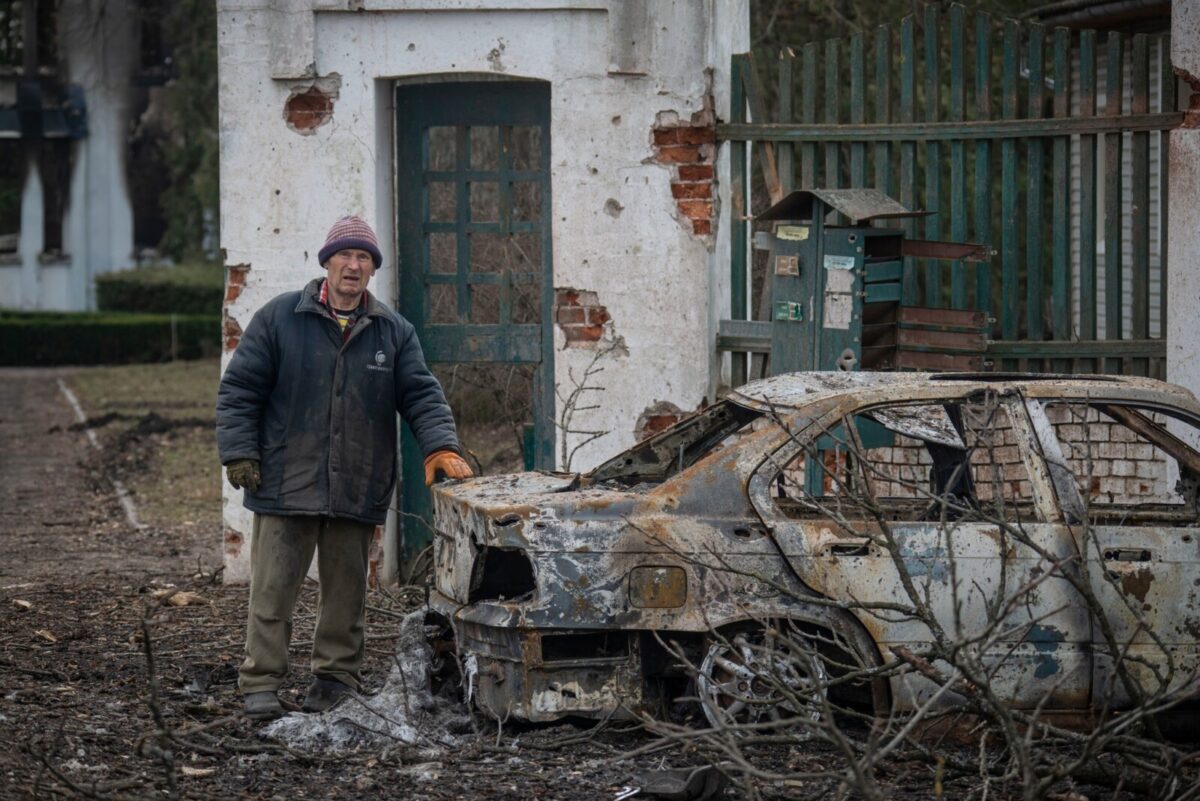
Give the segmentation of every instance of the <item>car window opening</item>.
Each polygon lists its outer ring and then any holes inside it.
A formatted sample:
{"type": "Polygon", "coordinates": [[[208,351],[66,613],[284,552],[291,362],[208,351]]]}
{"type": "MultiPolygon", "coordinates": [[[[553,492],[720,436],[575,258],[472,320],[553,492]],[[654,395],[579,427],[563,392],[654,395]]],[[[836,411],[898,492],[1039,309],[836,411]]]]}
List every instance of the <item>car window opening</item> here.
{"type": "Polygon", "coordinates": [[[790,518],[817,518],[835,515],[850,520],[932,521],[941,520],[1033,519],[1035,511],[1031,483],[1004,405],[993,393],[942,404],[880,406],[852,416],[855,434],[847,438],[845,423],[831,427],[780,472],[775,482],[778,507],[790,518]]]}
{"type": "Polygon", "coordinates": [[[763,416],[761,412],[744,407],[724,399],[696,413],[598,466],[587,477],[588,483],[613,482],[623,486],[660,483],[692,465],[712,451],[724,440],[763,416]]]}
{"type": "MultiPolygon", "coordinates": [[[[1079,517],[1094,524],[1195,526],[1200,522],[1200,454],[1166,427],[1167,415],[1159,411],[1109,402],[1044,402],[1044,410],[1084,509],[1079,517]]],[[[1195,429],[1195,422],[1176,417],[1176,422],[1195,429]]]]}

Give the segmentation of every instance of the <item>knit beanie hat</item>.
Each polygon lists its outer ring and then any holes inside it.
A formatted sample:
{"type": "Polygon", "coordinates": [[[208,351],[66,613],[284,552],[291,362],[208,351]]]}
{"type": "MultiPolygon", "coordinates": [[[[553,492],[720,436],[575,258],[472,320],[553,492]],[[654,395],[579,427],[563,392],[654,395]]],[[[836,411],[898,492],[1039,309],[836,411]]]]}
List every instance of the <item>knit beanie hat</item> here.
{"type": "Polygon", "coordinates": [[[354,214],[340,218],[331,228],[326,240],[318,255],[318,261],[323,266],[333,254],[346,249],[360,249],[368,252],[372,256],[376,270],[382,268],[382,257],[375,232],[366,221],[354,214]]]}

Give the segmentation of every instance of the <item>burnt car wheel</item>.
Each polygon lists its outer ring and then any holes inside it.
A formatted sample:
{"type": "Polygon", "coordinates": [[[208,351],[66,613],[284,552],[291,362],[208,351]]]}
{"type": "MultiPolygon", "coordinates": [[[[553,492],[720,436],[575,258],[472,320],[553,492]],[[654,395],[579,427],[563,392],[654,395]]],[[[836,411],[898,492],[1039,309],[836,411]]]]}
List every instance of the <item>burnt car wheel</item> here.
{"type": "Polygon", "coordinates": [[[776,724],[781,727],[794,728],[820,719],[827,678],[823,660],[800,631],[785,621],[748,629],[739,629],[713,639],[708,648],[697,675],[697,689],[705,716],[713,728],[745,725],[776,724]]]}

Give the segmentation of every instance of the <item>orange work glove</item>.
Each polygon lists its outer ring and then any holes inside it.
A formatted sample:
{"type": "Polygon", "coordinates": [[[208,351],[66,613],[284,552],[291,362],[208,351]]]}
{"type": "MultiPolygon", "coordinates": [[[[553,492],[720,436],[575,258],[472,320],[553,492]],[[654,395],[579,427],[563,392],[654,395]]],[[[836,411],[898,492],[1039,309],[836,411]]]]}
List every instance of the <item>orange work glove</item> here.
{"type": "Polygon", "coordinates": [[[429,455],[424,461],[425,481],[427,486],[432,486],[440,472],[450,479],[463,479],[473,477],[473,472],[467,462],[455,452],[448,450],[439,450],[429,455]]]}

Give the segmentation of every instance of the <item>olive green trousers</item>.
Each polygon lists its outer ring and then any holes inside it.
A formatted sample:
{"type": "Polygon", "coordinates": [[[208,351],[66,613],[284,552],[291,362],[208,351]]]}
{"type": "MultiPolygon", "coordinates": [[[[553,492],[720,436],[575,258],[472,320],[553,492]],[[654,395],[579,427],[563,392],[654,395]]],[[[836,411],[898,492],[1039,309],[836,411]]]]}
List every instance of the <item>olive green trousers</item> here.
{"type": "Polygon", "coordinates": [[[243,693],[277,690],[286,677],[294,607],[315,551],[317,554],[320,593],[311,661],[313,675],[338,681],[358,690],[365,643],[364,630],[365,597],[367,588],[369,549],[375,525],[355,521],[311,516],[276,516],[255,514],[251,544],[251,582],[245,658],[240,668],[239,687],[243,693]]]}

